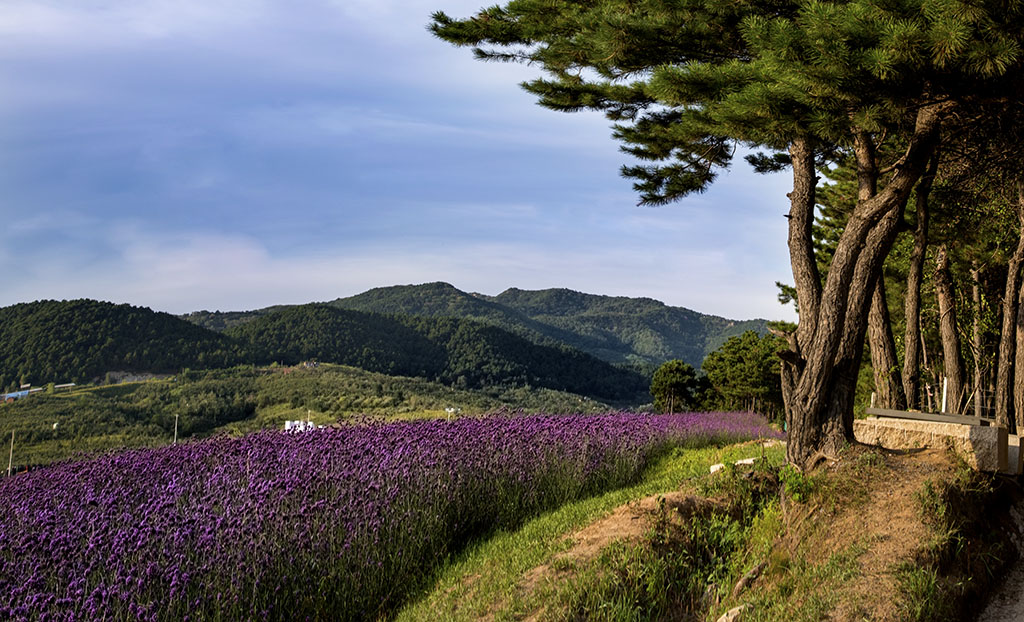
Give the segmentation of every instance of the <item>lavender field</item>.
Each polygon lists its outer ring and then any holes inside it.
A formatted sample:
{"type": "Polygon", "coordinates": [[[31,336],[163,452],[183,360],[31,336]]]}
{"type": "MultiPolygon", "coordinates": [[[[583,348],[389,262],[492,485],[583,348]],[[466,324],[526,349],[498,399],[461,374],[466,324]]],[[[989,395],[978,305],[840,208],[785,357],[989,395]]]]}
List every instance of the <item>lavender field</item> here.
{"type": "Polygon", "coordinates": [[[743,413],[660,415],[617,413],[597,416],[525,416],[358,425],[296,434],[268,431],[241,438],[226,437],[157,449],[136,450],[55,466],[0,481],[0,594],[0,619],[35,620],[377,619],[386,616],[425,584],[441,562],[473,540],[498,528],[515,526],[531,516],[574,499],[634,482],[652,460],[669,448],[779,436],[759,416],[743,413]]]}

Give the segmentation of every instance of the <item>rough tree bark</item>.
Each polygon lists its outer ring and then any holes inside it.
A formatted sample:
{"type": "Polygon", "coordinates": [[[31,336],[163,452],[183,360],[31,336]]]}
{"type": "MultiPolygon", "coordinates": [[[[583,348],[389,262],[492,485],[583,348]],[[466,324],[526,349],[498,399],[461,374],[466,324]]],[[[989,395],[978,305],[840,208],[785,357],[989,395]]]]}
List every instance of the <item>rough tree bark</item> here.
{"type": "Polygon", "coordinates": [[[1015,356],[1013,380],[1013,393],[1016,427],[1018,431],[1024,430],[1024,282],[1018,288],[1017,313],[1015,320],[1015,356]]]}
{"type": "Polygon", "coordinates": [[[952,106],[948,102],[924,105],[918,110],[914,131],[908,138],[908,149],[885,188],[867,201],[858,201],[837,244],[825,283],[822,288],[814,260],[810,228],[814,205],[814,153],[810,140],[795,140],[790,147],[793,164],[794,189],[790,196],[790,253],[801,314],[797,331],[788,338],[790,349],[782,354],[782,378],[788,430],[787,459],[799,467],[809,467],[819,453],[834,454],[852,437],[853,397],[867,323],[867,313],[875,280],[895,237],[902,210],[914,186],[924,172],[935,148],[943,115],[952,106]]]}
{"type": "Polygon", "coordinates": [[[902,382],[894,337],[892,332],[890,315],[886,299],[884,276],[879,273],[873,292],[868,321],[868,342],[870,347],[877,399],[876,403],[877,407],[904,410],[907,406],[907,401],[902,382]]]}
{"type": "Polygon", "coordinates": [[[933,387],[937,386],[938,382],[938,377],[929,362],[928,353],[928,348],[922,333],[921,335],[922,360],[924,368],[928,372],[927,402],[928,412],[934,412],[939,409],[934,403],[936,397],[933,387]]]}
{"type": "Polygon", "coordinates": [[[970,272],[972,281],[972,295],[973,309],[971,346],[974,360],[973,373],[973,404],[974,416],[981,417],[982,413],[982,370],[981,366],[982,352],[982,340],[980,319],[982,302],[980,281],[981,275],[981,269],[976,260],[972,260],[972,268],[970,272]]]}
{"type": "Polygon", "coordinates": [[[956,305],[948,251],[948,245],[944,243],[938,249],[936,259],[935,286],[939,312],[939,323],[940,337],[943,349],[943,370],[948,383],[946,388],[947,398],[947,412],[962,413],[963,381],[963,371],[964,367],[957,324],[956,305]]]}
{"type": "MultiPolygon", "coordinates": [[[[877,398],[876,405],[883,408],[902,409],[906,408],[906,400],[898,370],[898,361],[885,290],[884,274],[880,270],[875,280],[869,312],[867,333],[877,398]]],[[[858,135],[855,145],[858,177],[858,203],[872,199],[877,193],[877,185],[879,173],[874,143],[869,133],[864,132],[858,135]]]]}
{"type": "Polygon", "coordinates": [[[920,370],[922,353],[920,320],[921,288],[927,246],[928,226],[928,200],[938,163],[938,157],[933,155],[926,172],[918,184],[915,195],[916,221],[914,244],[909,264],[906,293],[904,308],[906,323],[904,338],[904,361],[902,379],[906,401],[909,408],[919,407],[921,402],[920,389],[920,370]]]}
{"type": "MultiPolygon", "coordinates": [[[[1024,275],[1022,275],[1018,287],[1017,313],[1015,319],[1015,345],[1016,353],[1014,366],[1013,385],[1014,406],[1016,427],[1019,433],[1024,427],[1024,275]]],[[[1024,184],[1018,184],[1018,209],[1024,211],[1024,184]]],[[[1022,226],[1022,235],[1024,235],[1024,214],[1021,218],[1022,226]]]]}
{"type": "MultiPolygon", "coordinates": [[[[795,333],[785,335],[789,344],[789,349],[778,353],[783,360],[780,367],[784,410],[786,414],[786,423],[790,438],[794,437],[794,425],[798,428],[802,422],[801,418],[792,416],[799,404],[791,403],[791,397],[795,394],[803,364],[800,354],[802,345],[809,343],[814,333],[821,294],[821,280],[813,250],[812,235],[816,197],[817,176],[815,172],[815,156],[813,142],[808,138],[797,138],[789,147],[793,178],[793,189],[788,195],[790,202],[788,244],[800,315],[800,319],[795,333]]],[[[815,442],[818,437],[811,432],[800,430],[800,442],[815,442]]]]}
{"type": "Polygon", "coordinates": [[[1021,268],[1024,263],[1024,182],[1018,182],[1017,214],[1020,225],[1020,231],[1017,245],[1008,262],[1008,271],[1001,308],[1002,320],[997,362],[997,374],[995,386],[995,415],[997,423],[1006,427],[1013,432],[1021,427],[1013,424],[1017,422],[1013,412],[1013,397],[1014,361],[1016,354],[1017,336],[1015,328],[1018,314],[1018,297],[1021,286],[1021,268]]]}

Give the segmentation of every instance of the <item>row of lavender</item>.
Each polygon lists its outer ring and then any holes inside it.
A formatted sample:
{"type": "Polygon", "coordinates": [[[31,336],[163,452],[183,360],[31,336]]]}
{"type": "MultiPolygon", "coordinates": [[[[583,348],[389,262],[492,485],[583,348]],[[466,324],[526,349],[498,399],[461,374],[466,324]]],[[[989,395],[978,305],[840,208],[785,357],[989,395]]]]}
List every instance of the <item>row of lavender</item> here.
{"type": "Polygon", "coordinates": [[[0,619],[377,619],[401,603],[443,559],[477,535],[514,524],[544,509],[634,480],[651,459],[666,447],[778,435],[758,416],[742,413],[659,415],[618,413],[599,416],[527,416],[361,425],[299,434],[265,432],[238,439],[222,438],[153,450],[137,450],[55,467],[0,481],[0,593],[10,597],[0,604],[0,619]]]}

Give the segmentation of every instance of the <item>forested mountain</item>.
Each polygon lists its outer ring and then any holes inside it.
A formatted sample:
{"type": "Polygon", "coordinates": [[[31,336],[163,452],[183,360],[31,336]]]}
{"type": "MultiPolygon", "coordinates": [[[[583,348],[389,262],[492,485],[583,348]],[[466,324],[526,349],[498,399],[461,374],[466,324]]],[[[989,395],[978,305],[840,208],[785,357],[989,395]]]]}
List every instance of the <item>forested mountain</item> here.
{"type": "Polygon", "coordinates": [[[186,367],[224,367],[245,360],[237,345],[228,337],[204,329],[171,315],[140,307],[87,300],[57,301],[48,300],[0,308],[0,387],[8,388],[17,383],[77,382],[88,381],[109,371],[176,372],[186,367]]]}
{"type": "Polygon", "coordinates": [[[328,304],[341,308],[436,317],[463,317],[494,324],[539,343],[559,343],[566,344],[610,362],[657,364],[676,357],[699,367],[707,353],[713,351],[729,338],[749,330],[765,333],[765,320],[734,321],[677,307],[672,307],[651,299],[591,295],[564,289],[552,289],[533,291],[510,289],[494,297],[465,293],[446,283],[376,288],[353,297],[337,299],[328,304]]]}
{"type": "Polygon", "coordinates": [[[327,304],[341,308],[370,312],[382,312],[431,317],[465,317],[489,320],[493,323],[522,323],[526,318],[500,305],[490,301],[485,297],[464,292],[447,283],[436,282],[417,285],[403,285],[375,288],[354,296],[337,299],[327,304]]]}
{"type": "Polygon", "coordinates": [[[703,314],[681,307],[673,307],[649,298],[615,297],[587,294],[565,289],[530,291],[512,288],[490,300],[526,315],[535,321],[579,335],[581,341],[570,344],[592,352],[605,360],[656,363],[679,358],[698,368],[706,355],[719,347],[730,337],[742,334],[749,329],[762,334],[766,329],[766,320],[735,321],[717,316],[703,314]],[[601,342],[604,346],[598,351],[582,347],[582,339],[601,342]]]}
{"type": "Polygon", "coordinates": [[[261,309],[249,311],[230,311],[226,312],[202,310],[179,316],[180,318],[207,329],[222,332],[232,327],[244,324],[257,318],[273,312],[289,308],[289,305],[277,305],[261,309]]]}
{"type": "Polygon", "coordinates": [[[34,302],[0,309],[0,385],[8,389],[22,382],[39,383],[92,380],[110,371],[175,373],[185,368],[217,368],[244,363],[295,363],[310,359],[348,365],[385,374],[420,377],[460,387],[542,387],[609,400],[642,400],[647,387],[645,377],[561,344],[539,344],[494,325],[459,318],[421,317],[367,313],[314,304],[256,312],[254,319],[218,333],[166,314],[143,308],[85,300],[34,302]]]}
{"type": "Polygon", "coordinates": [[[444,349],[393,318],[359,312],[341,310],[318,304],[310,304],[285,309],[264,315],[250,322],[228,329],[225,334],[247,345],[259,362],[277,362],[292,364],[312,360],[348,365],[386,374],[425,377],[436,376],[446,357],[444,349]]]}
{"type": "Polygon", "coordinates": [[[333,307],[369,312],[398,314],[427,317],[442,317],[471,319],[498,326],[534,342],[546,345],[568,344],[601,357],[594,351],[600,349],[601,343],[535,320],[528,316],[494,301],[485,296],[464,292],[447,283],[436,282],[418,285],[405,285],[375,288],[351,297],[337,299],[328,303],[333,307]]]}
{"type": "Polygon", "coordinates": [[[258,357],[290,363],[313,358],[395,375],[419,376],[462,387],[509,386],[531,385],[612,400],[632,400],[643,396],[648,385],[644,377],[563,345],[538,344],[496,326],[466,319],[365,313],[318,304],[311,304],[272,313],[225,331],[255,352],[258,357]]]}
{"type": "MultiPolygon", "coordinates": [[[[677,357],[698,368],[706,355],[720,346],[729,338],[750,330],[763,334],[766,330],[766,321],[761,319],[737,321],[671,306],[649,298],[615,297],[587,294],[565,289],[531,291],[512,288],[494,297],[462,291],[447,283],[434,283],[375,288],[351,297],[336,299],[325,304],[336,308],[375,313],[470,319],[497,326],[537,344],[553,346],[567,345],[612,363],[626,363],[648,368],[677,357]]],[[[234,312],[198,311],[181,317],[206,328],[221,331],[244,324],[286,307],[277,306],[252,311],[234,312]]]]}

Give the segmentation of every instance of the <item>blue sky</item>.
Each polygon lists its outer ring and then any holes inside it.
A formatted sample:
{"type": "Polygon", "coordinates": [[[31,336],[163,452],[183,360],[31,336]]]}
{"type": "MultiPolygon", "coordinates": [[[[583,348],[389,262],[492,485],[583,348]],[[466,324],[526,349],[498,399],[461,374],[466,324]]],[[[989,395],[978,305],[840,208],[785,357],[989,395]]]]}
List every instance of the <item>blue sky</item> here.
{"type": "Polygon", "coordinates": [[[507,288],[566,287],[591,293],[648,297],[725,317],[794,319],[776,300],[775,280],[790,280],[786,243],[787,175],[756,176],[740,161],[710,192],[664,208],[640,208],[630,183],[617,174],[625,159],[599,114],[558,114],[541,108],[516,84],[537,74],[529,67],[478,63],[470,53],[436,40],[424,29],[434,9],[465,17],[485,3],[473,0],[7,0],[0,4],[0,274],[0,305],[46,298],[92,298],[143,305],[175,313],[201,309],[236,310],[337,298],[382,285],[446,281],[464,290],[496,295],[507,288]]]}

